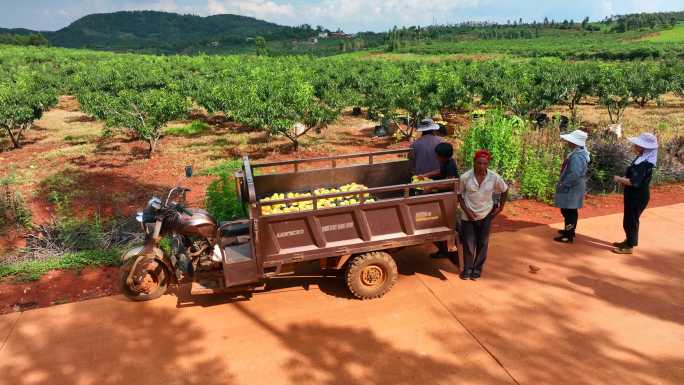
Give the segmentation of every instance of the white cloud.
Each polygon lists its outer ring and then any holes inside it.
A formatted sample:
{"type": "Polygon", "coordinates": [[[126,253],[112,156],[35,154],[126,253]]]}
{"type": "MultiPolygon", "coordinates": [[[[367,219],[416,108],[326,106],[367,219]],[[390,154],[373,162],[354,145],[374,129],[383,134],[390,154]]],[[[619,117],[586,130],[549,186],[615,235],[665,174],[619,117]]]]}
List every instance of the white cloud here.
{"type": "Polygon", "coordinates": [[[312,25],[322,25],[330,29],[341,28],[348,32],[364,30],[383,31],[395,26],[418,25],[453,23],[470,20],[483,20],[504,22],[508,19],[542,20],[545,16],[557,20],[570,19],[579,20],[587,16],[595,20],[613,14],[621,14],[637,12],[670,11],[683,9],[682,0],[572,0],[467,0],[28,0],[20,1],[0,0],[1,5],[9,4],[0,11],[0,27],[25,27],[44,30],[62,28],[80,17],[93,13],[100,13],[124,10],[140,10],[144,9],[203,15],[227,13],[247,15],[285,25],[296,25],[306,23],[312,25]]]}
{"type": "Polygon", "coordinates": [[[273,1],[265,0],[240,0],[236,1],[232,0],[209,0],[207,6],[209,14],[226,14],[226,13],[252,16],[260,19],[281,21],[290,18],[294,18],[298,17],[294,6],[290,4],[279,4],[273,1]]]}
{"type": "Polygon", "coordinates": [[[474,9],[480,4],[480,0],[425,0],[420,2],[413,0],[324,0],[315,2],[297,3],[289,2],[279,3],[269,0],[207,0],[207,10],[209,14],[235,13],[247,15],[282,24],[293,25],[306,23],[314,25],[323,25],[331,29],[341,27],[346,30],[356,31],[360,30],[377,29],[380,24],[382,29],[388,28],[394,25],[404,25],[431,24],[435,17],[442,17],[448,14],[452,15],[463,9],[474,9]]]}

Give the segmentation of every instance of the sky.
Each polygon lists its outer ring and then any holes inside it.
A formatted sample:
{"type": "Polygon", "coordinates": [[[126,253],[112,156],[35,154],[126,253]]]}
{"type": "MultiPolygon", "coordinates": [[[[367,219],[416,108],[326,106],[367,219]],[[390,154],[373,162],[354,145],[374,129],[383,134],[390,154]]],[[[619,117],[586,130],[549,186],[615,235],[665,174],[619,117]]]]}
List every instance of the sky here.
{"type": "Polygon", "coordinates": [[[522,0],[19,0],[0,0],[0,28],[25,28],[44,31],[54,31],[62,28],[81,17],[93,13],[101,13],[125,10],[156,10],[199,15],[203,16],[228,13],[250,16],[284,25],[298,25],[306,23],[313,26],[320,25],[332,30],[341,29],[347,32],[372,31],[386,31],[395,25],[400,26],[456,23],[464,21],[495,21],[504,23],[508,20],[541,21],[545,17],[556,20],[571,19],[578,21],[588,16],[594,21],[610,15],[643,12],[684,10],[684,2],[680,0],[546,0],[542,1],[522,0]]]}

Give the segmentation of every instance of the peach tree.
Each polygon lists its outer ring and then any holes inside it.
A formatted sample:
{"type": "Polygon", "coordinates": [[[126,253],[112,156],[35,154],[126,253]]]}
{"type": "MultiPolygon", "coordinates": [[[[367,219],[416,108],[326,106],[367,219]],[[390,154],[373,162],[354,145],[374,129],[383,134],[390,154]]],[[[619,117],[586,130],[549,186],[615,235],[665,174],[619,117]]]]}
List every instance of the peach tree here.
{"type": "Polygon", "coordinates": [[[24,133],[30,128],[35,120],[40,119],[45,111],[57,103],[57,94],[55,89],[47,82],[41,74],[24,70],[20,70],[11,75],[5,75],[0,82],[0,127],[4,133],[11,141],[13,148],[20,148],[24,133]]]}

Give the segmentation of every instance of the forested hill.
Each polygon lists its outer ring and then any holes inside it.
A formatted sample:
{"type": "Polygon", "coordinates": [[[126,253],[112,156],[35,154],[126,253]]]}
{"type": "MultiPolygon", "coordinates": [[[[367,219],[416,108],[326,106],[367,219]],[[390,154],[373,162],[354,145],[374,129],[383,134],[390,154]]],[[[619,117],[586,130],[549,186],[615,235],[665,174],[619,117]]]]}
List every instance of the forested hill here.
{"type": "Polygon", "coordinates": [[[85,48],[118,51],[130,51],[173,54],[179,53],[216,52],[237,52],[255,47],[253,39],[257,36],[263,36],[268,42],[306,39],[318,33],[309,26],[293,27],[283,26],[249,17],[236,15],[218,15],[206,17],[151,11],[123,11],[113,13],[89,15],[56,32],[42,32],[52,45],[71,48],[85,48]]]}

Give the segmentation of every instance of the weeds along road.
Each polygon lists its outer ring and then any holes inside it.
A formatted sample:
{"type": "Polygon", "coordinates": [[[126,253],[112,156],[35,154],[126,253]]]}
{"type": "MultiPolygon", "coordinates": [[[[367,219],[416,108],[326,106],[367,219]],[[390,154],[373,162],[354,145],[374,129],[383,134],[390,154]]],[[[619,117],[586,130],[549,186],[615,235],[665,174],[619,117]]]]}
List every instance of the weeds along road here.
{"type": "Polygon", "coordinates": [[[213,297],[182,299],[169,295],[151,303],[131,303],[118,296],[0,316],[0,385],[35,384],[424,384],[684,384],[684,263],[681,239],[684,229],[684,204],[649,209],[642,218],[642,242],[637,254],[629,256],[611,254],[608,243],[622,238],[620,214],[581,220],[576,245],[559,245],[549,241],[558,226],[543,226],[492,235],[490,256],[483,280],[476,282],[458,280],[456,267],[445,261],[430,261],[427,247],[405,250],[398,259],[401,276],[395,288],[381,300],[361,301],[349,299],[339,278],[275,282],[278,290],[254,296],[250,301],[213,297]]]}

